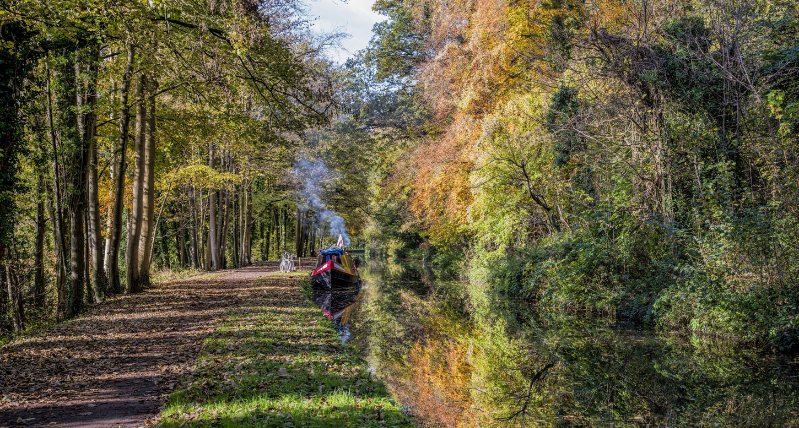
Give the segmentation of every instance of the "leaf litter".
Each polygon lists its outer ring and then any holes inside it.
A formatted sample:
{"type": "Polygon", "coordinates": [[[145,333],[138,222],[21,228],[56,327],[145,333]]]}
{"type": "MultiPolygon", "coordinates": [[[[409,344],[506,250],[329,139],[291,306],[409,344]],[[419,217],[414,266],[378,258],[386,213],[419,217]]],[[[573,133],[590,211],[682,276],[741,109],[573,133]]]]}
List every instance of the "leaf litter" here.
{"type": "Polygon", "coordinates": [[[18,339],[0,348],[0,427],[31,426],[82,427],[140,426],[156,415],[170,393],[185,375],[189,375],[206,338],[212,334],[217,321],[231,308],[241,306],[263,291],[255,285],[257,279],[277,269],[273,263],[226,272],[223,276],[187,278],[159,284],[141,294],[116,296],[101,304],[92,306],[80,318],[57,325],[35,336],[18,339]]]}

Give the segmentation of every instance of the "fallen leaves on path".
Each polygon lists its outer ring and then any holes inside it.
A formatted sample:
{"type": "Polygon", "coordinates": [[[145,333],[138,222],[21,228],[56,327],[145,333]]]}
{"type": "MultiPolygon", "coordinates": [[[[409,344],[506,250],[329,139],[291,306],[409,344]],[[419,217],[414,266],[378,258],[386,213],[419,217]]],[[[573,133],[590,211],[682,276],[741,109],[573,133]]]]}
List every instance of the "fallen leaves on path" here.
{"type": "Polygon", "coordinates": [[[213,278],[199,277],[169,282],[137,295],[116,296],[103,304],[94,306],[83,317],[55,326],[38,336],[25,338],[9,343],[0,350],[0,426],[63,426],[100,427],[124,425],[141,425],[148,416],[154,415],[180,377],[191,369],[205,339],[213,332],[217,320],[231,308],[239,306],[252,299],[258,291],[255,280],[276,269],[268,265],[237,270],[213,278]]]}

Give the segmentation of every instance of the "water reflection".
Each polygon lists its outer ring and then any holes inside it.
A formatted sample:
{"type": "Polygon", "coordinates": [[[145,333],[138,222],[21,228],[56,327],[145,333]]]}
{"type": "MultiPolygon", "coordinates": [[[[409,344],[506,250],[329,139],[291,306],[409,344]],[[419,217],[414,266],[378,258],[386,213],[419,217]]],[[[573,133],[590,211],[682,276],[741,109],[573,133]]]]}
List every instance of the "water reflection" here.
{"type": "Polygon", "coordinates": [[[494,299],[479,285],[449,280],[428,266],[384,264],[367,265],[360,273],[368,287],[362,291],[357,311],[348,314],[351,342],[361,347],[378,377],[388,384],[394,396],[427,425],[465,426],[799,426],[799,364],[790,358],[765,354],[734,342],[698,336],[660,335],[584,315],[553,312],[538,313],[523,302],[515,304],[494,299]]]}
{"type": "Polygon", "coordinates": [[[356,306],[360,289],[342,290],[324,290],[314,289],[312,292],[312,299],[320,308],[329,319],[334,322],[339,334],[342,343],[346,343],[349,339],[350,333],[348,326],[349,319],[356,306]]]}

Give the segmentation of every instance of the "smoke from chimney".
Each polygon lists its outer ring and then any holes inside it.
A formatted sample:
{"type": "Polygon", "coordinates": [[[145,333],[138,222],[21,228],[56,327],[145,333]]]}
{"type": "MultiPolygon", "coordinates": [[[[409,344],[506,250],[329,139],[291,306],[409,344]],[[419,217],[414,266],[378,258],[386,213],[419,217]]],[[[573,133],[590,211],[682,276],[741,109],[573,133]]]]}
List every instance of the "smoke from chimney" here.
{"type": "Polygon", "coordinates": [[[318,159],[309,160],[304,158],[299,160],[295,166],[294,174],[298,182],[303,184],[303,188],[300,192],[300,199],[299,204],[301,209],[314,211],[320,224],[329,224],[329,234],[336,239],[341,235],[345,245],[349,245],[351,241],[346,230],[346,221],[339,215],[335,212],[329,209],[327,204],[322,198],[323,189],[320,186],[337,178],[337,174],[333,171],[329,170],[324,162],[318,159]]]}

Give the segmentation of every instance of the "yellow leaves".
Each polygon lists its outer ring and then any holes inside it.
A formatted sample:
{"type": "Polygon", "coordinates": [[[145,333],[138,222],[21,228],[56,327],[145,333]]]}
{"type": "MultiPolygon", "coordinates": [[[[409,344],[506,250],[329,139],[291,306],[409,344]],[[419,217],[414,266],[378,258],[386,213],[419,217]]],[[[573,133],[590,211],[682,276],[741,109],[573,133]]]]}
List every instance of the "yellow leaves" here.
{"type": "Polygon", "coordinates": [[[200,165],[196,164],[183,167],[164,175],[157,184],[159,189],[162,190],[173,186],[186,185],[191,185],[202,188],[215,189],[224,189],[236,184],[241,183],[242,177],[236,174],[217,171],[207,165],[200,165]]]}

